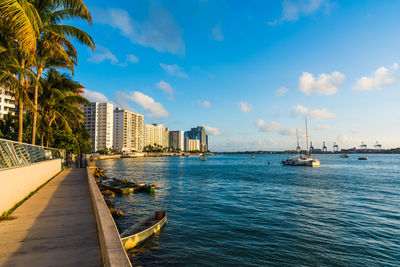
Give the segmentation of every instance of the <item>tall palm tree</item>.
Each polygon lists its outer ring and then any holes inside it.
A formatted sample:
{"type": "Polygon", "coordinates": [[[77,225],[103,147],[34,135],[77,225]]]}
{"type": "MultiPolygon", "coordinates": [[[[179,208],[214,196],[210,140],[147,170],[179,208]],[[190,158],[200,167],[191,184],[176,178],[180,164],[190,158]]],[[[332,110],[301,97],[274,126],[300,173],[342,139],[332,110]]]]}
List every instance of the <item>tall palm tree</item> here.
{"type": "MultiPolygon", "coordinates": [[[[76,27],[60,24],[64,20],[79,18],[91,23],[91,19],[89,11],[82,0],[69,1],[71,0],[41,0],[33,2],[40,17],[42,22],[40,29],[40,33],[37,44],[35,70],[36,68],[36,80],[40,78],[47,68],[54,67],[67,68],[74,74],[74,67],[77,63],[77,51],[68,39],[74,39],[94,50],[95,45],[92,39],[87,33],[76,27]]],[[[39,83],[35,84],[33,102],[34,106],[32,132],[32,144],[35,144],[36,133],[37,129],[38,105],[38,97],[39,83]]]]}
{"type": "Polygon", "coordinates": [[[39,124],[41,131],[41,145],[44,145],[44,138],[46,138],[46,145],[49,146],[52,139],[52,133],[53,127],[57,128],[62,128],[68,132],[72,132],[72,128],[80,128],[83,121],[83,111],[77,106],[80,104],[85,104],[90,102],[83,97],[77,94],[83,86],[77,82],[72,80],[69,75],[60,73],[54,69],[50,69],[44,79],[41,79],[41,83],[43,91],[39,98],[39,101],[41,108],[39,124]]]}

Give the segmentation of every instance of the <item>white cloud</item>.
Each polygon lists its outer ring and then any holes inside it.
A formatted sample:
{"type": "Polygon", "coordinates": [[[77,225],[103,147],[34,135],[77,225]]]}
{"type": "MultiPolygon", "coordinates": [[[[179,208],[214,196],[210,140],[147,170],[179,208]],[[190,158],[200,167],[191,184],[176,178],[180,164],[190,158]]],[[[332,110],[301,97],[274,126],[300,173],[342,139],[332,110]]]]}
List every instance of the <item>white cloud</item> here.
{"type": "Polygon", "coordinates": [[[315,130],[320,131],[325,131],[331,129],[331,126],[329,125],[318,125],[315,129],[315,130]]]}
{"type": "Polygon", "coordinates": [[[94,22],[111,26],[111,27],[119,29],[121,34],[129,39],[132,43],[147,47],[151,47],[160,52],[169,52],[175,54],[185,54],[185,45],[183,39],[183,34],[182,30],[171,13],[157,2],[152,2],[149,6],[145,19],[141,20],[134,20],[126,10],[114,8],[108,9],[102,9],[98,8],[94,10],[94,22]]]}
{"type": "Polygon", "coordinates": [[[104,103],[111,102],[104,94],[99,92],[93,91],[86,89],[85,88],[83,94],[85,98],[92,102],[97,102],[104,103]]]}
{"type": "Polygon", "coordinates": [[[172,86],[168,83],[162,80],[163,81],[158,82],[156,85],[156,87],[162,90],[166,93],[169,94],[173,94],[173,90],[172,86]]]}
{"type": "Polygon", "coordinates": [[[330,74],[326,74],[324,73],[320,74],[318,78],[314,78],[312,74],[307,72],[303,72],[301,77],[299,79],[299,89],[303,92],[307,94],[317,93],[321,95],[325,94],[328,95],[332,95],[336,93],[338,89],[338,87],[342,84],[345,79],[345,75],[339,72],[335,71],[330,74]]]}
{"type": "Polygon", "coordinates": [[[324,119],[335,118],[336,116],[335,114],[330,112],[326,109],[325,108],[321,109],[318,109],[310,110],[306,107],[299,105],[297,105],[292,108],[292,115],[295,116],[298,114],[304,115],[305,116],[309,116],[315,119],[324,119]]]}
{"type": "Polygon", "coordinates": [[[207,108],[211,107],[211,105],[210,101],[204,100],[206,101],[203,101],[201,102],[202,106],[206,107],[207,108]]]}
{"type": "Polygon", "coordinates": [[[357,138],[349,137],[344,134],[340,134],[336,137],[336,141],[338,144],[339,145],[347,147],[358,147],[361,142],[361,140],[357,138]]]}
{"type": "Polygon", "coordinates": [[[211,32],[209,36],[210,38],[219,42],[225,41],[224,40],[224,36],[222,32],[221,25],[219,24],[215,25],[211,30],[211,32]]]}
{"type": "Polygon", "coordinates": [[[399,68],[398,63],[394,63],[390,68],[387,68],[383,66],[379,68],[375,71],[375,73],[370,76],[366,76],[362,77],[358,80],[353,88],[353,89],[363,91],[370,91],[376,89],[382,89],[383,86],[392,84],[396,82],[397,78],[395,71],[399,68]]]}
{"type": "Polygon", "coordinates": [[[279,23],[287,21],[292,22],[298,21],[301,16],[307,16],[321,10],[325,13],[328,13],[331,7],[329,0],[284,0],[282,3],[282,14],[280,19],[276,19],[272,21],[268,22],[268,25],[273,26],[279,23]]]}
{"type": "Polygon", "coordinates": [[[108,48],[98,45],[97,44],[95,53],[90,57],[86,60],[89,62],[95,63],[98,64],[103,63],[101,62],[109,60],[111,64],[114,64],[118,63],[118,59],[108,48]]]}
{"type": "Polygon", "coordinates": [[[133,63],[138,63],[139,61],[139,59],[133,54],[128,54],[127,57],[127,61],[133,63]]]}
{"type": "Polygon", "coordinates": [[[205,130],[207,134],[212,136],[216,136],[220,135],[220,133],[218,129],[216,128],[204,125],[205,130]]]}
{"type": "Polygon", "coordinates": [[[238,104],[239,108],[240,106],[241,111],[247,113],[252,111],[253,110],[251,105],[244,101],[240,101],[238,104]]]}
{"type": "Polygon", "coordinates": [[[282,88],[277,89],[275,93],[275,96],[281,96],[285,95],[288,91],[289,90],[285,87],[280,87],[282,88]]]}
{"type": "Polygon", "coordinates": [[[159,118],[164,117],[169,117],[170,115],[167,111],[160,103],[156,102],[155,102],[153,98],[142,93],[137,91],[133,91],[135,92],[130,92],[127,96],[128,99],[134,102],[139,105],[144,109],[150,112],[150,113],[146,115],[150,117],[155,117],[159,118]]]}
{"type": "Polygon", "coordinates": [[[181,67],[176,64],[169,65],[162,63],[160,63],[161,68],[163,69],[169,74],[173,76],[181,77],[183,78],[187,78],[188,76],[182,69],[181,67]]]}
{"type": "Polygon", "coordinates": [[[352,130],[351,128],[351,133],[358,133],[359,131],[357,129],[353,128],[352,130]]]}
{"type": "Polygon", "coordinates": [[[278,122],[272,121],[271,123],[267,124],[264,123],[266,122],[262,119],[260,119],[256,121],[255,124],[258,128],[260,132],[264,132],[277,133],[280,135],[289,136],[295,135],[296,133],[295,129],[290,128],[286,127],[278,122]]]}

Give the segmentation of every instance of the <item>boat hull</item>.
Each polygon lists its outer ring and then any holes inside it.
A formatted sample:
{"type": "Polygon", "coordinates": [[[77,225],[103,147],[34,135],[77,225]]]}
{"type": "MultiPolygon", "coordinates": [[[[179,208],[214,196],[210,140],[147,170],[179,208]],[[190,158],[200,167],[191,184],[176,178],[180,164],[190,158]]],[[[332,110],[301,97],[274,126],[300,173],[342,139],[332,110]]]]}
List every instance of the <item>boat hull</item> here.
{"type": "MultiPolygon", "coordinates": [[[[125,250],[128,250],[133,248],[137,246],[143,242],[150,237],[158,233],[167,222],[167,215],[165,211],[164,214],[163,218],[158,221],[158,222],[146,229],[138,233],[125,237],[121,238],[121,241],[123,245],[125,250]]],[[[148,220],[152,218],[157,217],[157,212],[156,215],[150,216],[150,218],[145,219],[148,220]]]]}

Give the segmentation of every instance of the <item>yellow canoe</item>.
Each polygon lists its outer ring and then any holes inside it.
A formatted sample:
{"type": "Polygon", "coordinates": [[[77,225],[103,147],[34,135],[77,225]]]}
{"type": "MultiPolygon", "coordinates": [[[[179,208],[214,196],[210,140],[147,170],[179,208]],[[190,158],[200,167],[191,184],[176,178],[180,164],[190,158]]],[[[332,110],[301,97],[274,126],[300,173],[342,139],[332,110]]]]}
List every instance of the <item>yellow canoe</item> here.
{"type": "Polygon", "coordinates": [[[159,232],[163,226],[167,223],[167,211],[159,211],[154,214],[148,217],[141,222],[137,223],[127,230],[121,234],[121,240],[125,250],[128,250],[135,247],[144,241],[151,236],[159,232]]]}

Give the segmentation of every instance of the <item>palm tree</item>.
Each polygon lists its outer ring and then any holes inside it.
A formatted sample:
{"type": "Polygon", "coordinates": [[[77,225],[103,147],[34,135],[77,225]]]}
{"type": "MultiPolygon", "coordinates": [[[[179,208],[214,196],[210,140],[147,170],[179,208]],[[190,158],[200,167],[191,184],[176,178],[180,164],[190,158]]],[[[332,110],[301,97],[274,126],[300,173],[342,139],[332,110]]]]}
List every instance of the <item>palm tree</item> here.
{"type": "Polygon", "coordinates": [[[41,107],[39,122],[39,126],[41,130],[41,145],[44,145],[44,138],[46,138],[46,146],[50,146],[52,139],[52,134],[53,128],[57,129],[61,128],[68,132],[72,132],[72,128],[80,128],[83,121],[83,112],[79,109],[78,105],[88,103],[89,101],[77,94],[83,86],[77,82],[72,80],[69,75],[60,73],[54,69],[50,69],[44,79],[41,79],[41,84],[43,91],[39,98],[39,103],[41,107]]]}
{"type": "MultiPolygon", "coordinates": [[[[42,0],[34,3],[42,22],[36,52],[36,62],[35,66],[36,72],[36,80],[40,78],[47,68],[52,67],[67,68],[74,74],[74,67],[77,63],[77,51],[68,39],[74,39],[94,50],[95,45],[91,37],[85,32],[76,27],[59,24],[64,20],[78,18],[83,19],[91,23],[91,19],[89,11],[82,0],[71,1],[65,0],[42,0]]],[[[37,83],[34,88],[34,93],[33,102],[34,106],[32,132],[32,144],[35,144],[38,112],[38,96],[39,84],[37,83]]]]}

